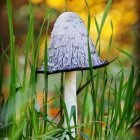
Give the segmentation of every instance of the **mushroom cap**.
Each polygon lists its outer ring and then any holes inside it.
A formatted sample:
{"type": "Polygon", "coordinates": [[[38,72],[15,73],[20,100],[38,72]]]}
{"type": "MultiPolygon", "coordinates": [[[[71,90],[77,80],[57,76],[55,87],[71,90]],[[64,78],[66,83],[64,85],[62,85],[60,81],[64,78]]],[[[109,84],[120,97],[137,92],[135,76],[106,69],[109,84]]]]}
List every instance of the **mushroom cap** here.
{"type": "MultiPolygon", "coordinates": [[[[59,16],[56,21],[54,25],[54,27],[51,34],[49,47],[48,50],[48,74],[70,71],[79,70],[86,70],[90,68],[88,58],[88,51],[87,34],[87,30],[83,20],[75,13],[73,12],[65,12],[59,16]]],[[[90,53],[91,53],[92,64],[93,68],[97,68],[102,67],[108,64],[108,62],[106,61],[102,61],[98,55],[92,42],[91,38],[89,38],[90,53]]],[[[37,70],[38,73],[43,73],[44,71],[44,66],[42,65],[40,69],[37,70]]]]}

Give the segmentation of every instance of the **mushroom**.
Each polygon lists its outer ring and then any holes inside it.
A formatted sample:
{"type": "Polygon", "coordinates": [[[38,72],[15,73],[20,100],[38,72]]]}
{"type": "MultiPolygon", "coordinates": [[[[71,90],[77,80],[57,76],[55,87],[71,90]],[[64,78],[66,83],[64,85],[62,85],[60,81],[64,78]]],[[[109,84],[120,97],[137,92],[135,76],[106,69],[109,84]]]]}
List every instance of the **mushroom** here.
{"type": "MultiPolygon", "coordinates": [[[[51,34],[50,42],[48,50],[48,74],[58,73],[61,72],[65,72],[64,89],[64,99],[69,117],[71,115],[70,114],[72,106],[75,106],[76,112],[76,120],[77,118],[77,107],[76,86],[76,71],[79,70],[86,70],[90,69],[88,59],[87,30],[83,20],[75,13],[73,12],[65,12],[59,16],[54,25],[54,27],[51,34]]],[[[108,64],[108,62],[106,61],[102,61],[99,57],[96,51],[92,42],[91,38],[89,38],[90,52],[91,53],[92,65],[94,69],[97,68],[102,67],[108,64]]],[[[42,66],[41,68],[36,70],[39,74],[44,72],[44,67],[42,66]]],[[[70,126],[74,126],[74,121],[73,118],[70,122],[70,126]]],[[[74,138],[75,136],[75,129],[73,129],[74,133],[72,135],[74,138]]],[[[67,127],[65,122],[63,127],[67,127]]]]}

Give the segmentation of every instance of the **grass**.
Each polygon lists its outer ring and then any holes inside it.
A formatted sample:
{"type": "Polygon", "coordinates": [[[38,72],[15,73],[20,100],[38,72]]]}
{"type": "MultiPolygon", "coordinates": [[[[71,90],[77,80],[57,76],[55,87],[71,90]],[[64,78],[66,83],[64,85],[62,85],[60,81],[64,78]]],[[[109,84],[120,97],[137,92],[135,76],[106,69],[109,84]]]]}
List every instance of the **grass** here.
{"type": "MultiPolygon", "coordinates": [[[[18,48],[15,48],[15,41],[13,29],[12,16],[12,8],[11,1],[7,0],[7,6],[9,26],[10,36],[10,57],[6,54],[7,50],[3,50],[3,45],[2,38],[0,45],[3,51],[0,62],[0,94],[1,98],[0,107],[0,139],[6,138],[13,139],[49,139],[47,140],[59,139],[64,140],[67,134],[72,140],[71,128],[76,127],[78,131],[76,139],[85,139],[89,140],[94,139],[124,139],[128,140],[133,138],[131,131],[133,124],[138,117],[134,107],[137,90],[140,83],[140,73],[136,69],[133,63],[132,56],[122,49],[117,49],[122,53],[132,59],[132,64],[130,69],[126,69],[123,65],[120,64],[117,74],[111,73],[110,69],[111,65],[101,69],[92,70],[92,66],[90,53],[89,42],[88,45],[90,71],[81,72],[81,80],[77,92],[81,102],[78,104],[80,117],[78,125],[66,128],[63,128],[63,115],[65,115],[68,125],[71,118],[75,116],[75,109],[72,107],[71,116],[69,119],[65,104],[63,100],[63,80],[60,87],[55,86],[56,93],[60,98],[60,110],[57,115],[51,118],[48,111],[49,102],[48,95],[48,83],[49,81],[47,73],[47,64],[48,30],[53,12],[51,9],[47,12],[41,27],[36,44],[34,38],[34,17],[31,4],[29,4],[30,14],[30,21],[25,47],[25,52],[24,69],[20,80],[19,75],[22,74],[18,71],[19,63],[19,57],[18,48]],[[43,111],[37,106],[37,90],[38,84],[36,74],[36,68],[38,65],[39,49],[42,42],[41,37],[44,28],[46,32],[44,59],[45,72],[43,77],[41,77],[44,82],[44,90],[43,111]],[[4,80],[3,75],[4,72],[5,58],[10,65],[10,72],[9,95],[7,101],[4,100],[3,89],[4,80]],[[29,60],[29,51],[32,51],[32,61],[29,60]],[[27,71],[28,65],[29,65],[30,73],[28,76],[27,71]],[[59,117],[59,122],[54,120],[59,117]],[[64,114],[61,112],[63,107],[64,114]]],[[[100,27],[95,16],[94,18],[98,35],[96,43],[96,47],[100,46],[100,35],[111,5],[112,1],[109,0],[106,7],[100,27]]],[[[112,33],[110,37],[106,58],[108,59],[109,53],[111,46],[113,34],[113,25],[111,20],[112,33]]],[[[88,14],[88,36],[89,38],[90,24],[90,11],[88,14]]],[[[88,9],[88,4],[85,0],[88,9]]],[[[121,62],[117,60],[116,63],[121,62]]]]}

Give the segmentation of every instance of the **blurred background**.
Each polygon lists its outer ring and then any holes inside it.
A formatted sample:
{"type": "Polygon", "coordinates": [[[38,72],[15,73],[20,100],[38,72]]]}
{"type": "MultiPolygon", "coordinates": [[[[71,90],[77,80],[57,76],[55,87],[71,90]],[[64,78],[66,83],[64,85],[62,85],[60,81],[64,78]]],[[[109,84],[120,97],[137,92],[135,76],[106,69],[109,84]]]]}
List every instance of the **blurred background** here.
{"type": "MultiPolygon", "coordinates": [[[[138,65],[139,53],[139,40],[140,20],[139,22],[140,16],[140,1],[138,0],[129,1],[123,0],[113,0],[113,3],[110,11],[104,26],[101,37],[101,49],[102,57],[104,57],[108,44],[111,33],[111,28],[110,23],[112,19],[113,25],[113,46],[110,53],[109,57],[111,57],[118,54],[118,52],[115,48],[121,48],[128,51],[129,52],[134,54],[138,65]]],[[[14,32],[15,36],[16,46],[22,48],[24,44],[28,29],[29,19],[29,10],[28,8],[29,4],[28,0],[19,0],[21,1],[12,0],[13,10],[13,14],[14,32]]],[[[66,7],[65,0],[31,0],[33,6],[35,19],[35,38],[38,34],[42,23],[47,9],[50,8],[54,8],[55,10],[51,24],[50,31],[51,31],[56,18],[58,17],[58,15],[66,10],[66,7]]],[[[90,34],[93,40],[93,42],[95,42],[97,37],[97,33],[94,21],[94,17],[96,17],[99,24],[100,24],[101,20],[107,1],[108,0],[88,0],[89,8],[90,6],[91,18],[91,27],[90,34]]],[[[9,31],[7,17],[6,1],[5,0],[1,0],[0,3],[0,21],[1,19],[0,28],[0,37],[1,35],[4,42],[4,47],[6,48],[8,46],[9,42],[9,31]]],[[[87,23],[87,15],[88,13],[84,0],[67,0],[67,10],[69,11],[73,11],[79,14],[83,20],[87,23]]]]}
{"type": "MultiPolygon", "coordinates": [[[[138,53],[139,51],[139,39],[140,21],[139,23],[140,15],[140,1],[138,0],[129,1],[123,0],[113,0],[113,3],[110,11],[104,26],[101,37],[101,48],[102,56],[104,57],[108,44],[111,33],[111,28],[110,23],[112,19],[113,25],[113,45],[112,50],[109,56],[111,57],[115,54],[118,54],[118,51],[114,48],[122,48],[126,50],[131,53],[134,53],[136,60],[139,59],[138,53]]],[[[16,46],[22,48],[24,44],[28,29],[29,19],[29,13],[28,4],[29,4],[28,0],[21,0],[17,2],[16,0],[12,0],[13,10],[13,14],[14,32],[15,36],[16,46]]],[[[50,31],[51,31],[56,18],[58,17],[58,15],[66,10],[66,7],[65,0],[31,0],[31,1],[33,5],[35,20],[35,35],[38,35],[42,23],[47,9],[50,8],[54,8],[55,10],[51,24],[50,31]]],[[[97,33],[94,21],[94,17],[96,17],[99,24],[100,24],[101,20],[107,1],[108,0],[88,0],[89,8],[90,6],[91,18],[91,27],[90,34],[93,40],[93,42],[95,42],[97,37],[97,33]]],[[[5,0],[1,0],[0,3],[0,17],[1,21],[0,26],[0,35],[1,35],[4,42],[5,49],[8,46],[9,42],[9,31],[7,17],[6,5],[6,1],[5,0]]],[[[69,11],[73,11],[79,14],[83,20],[87,23],[87,9],[84,0],[67,0],[67,10],[69,11]]]]}
{"type": "MultiPolygon", "coordinates": [[[[126,66],[129,66],[131,62],[129,58],[120,53],[117,48],[121,48],[129,53],[135,58],[135,63],[139,68],[140,64],[140,0],[133,0],[129,1],[125,0],[113,0],[113,5],[112,3],[111,9],[107,18],[101,34],[100,47],[101,45],[101,57],[106,60],[106,52],[108,48],[109,42],[110,37],[112,32],[111,27],[111,20],[113,23],[113,40],[112,45],[109,56],[109,60],[110,60],[120,55],[120,58],[126,66]]],[[[28,31],[29,19],[29,4],[28,0],[22,0],[18,1],[16,0],[12,0],[13,12],[13,21],[15,40],[15,45],[19,50],[19,63],[24,64],[24,46],[28,31]]],[[[33,7],[34,14],[35,18],[34,26],[35,38],[37,38],[46,12],[49,8],[53,8],[54,12],[49,30],[49,36],[53,27],[53,26],[56,19],[60,14],[66,10],[66,5],[65,0],[31,0],[33,7]]],[[[97,36],[97,32],[94,20],[94,17],[96,17],[99,24],[100,24],[102,16],[104,12],[105,7],[107,3],[107,0],[87,0],[90,8],[91,18],[91,26],[90,35],[94,42],[96,42],[97,36]]],[[[5,0],[0,0],[0,35],[2,38],[5,50],[9,44],[9,33],[7,13],[6,2],[5,0]]],[[[87,19],[88,11],[86,6],[84,0],[67,0],[67,10],[72,11],[78,13],[87,25],[87,19]]],[[[5,60],[6,65],[5,66],[4,75],[5,83],[3,87],[3,92],[6,98],[8,91],[8,86],[7,82],[9,83],[10,72],[9,63],[5,60]]],[[[42,63],[44,51],[44,46],[42,43],[40,50],[39,66],[42,63]]],[[[37,91],[41,93],[38,94],[39,104],[42,104],[42,98],[43,94],[40,94],[43,92],[43,88],[40,83],[40,90],[37,91]]],[[[55,110],[51,110],[52,114],[57,112],[55,110]]],[[[42,37],[42,41],[45,36],[45,31],[42,37]]],[[[0,46],[0,54],[2,53],[2,49],[0,46]]],[[[49,82],[50,86],[53,80],[49,82]]],[[[18,68],[22,70],[22,67],[18,68]]],[[[114,65],[114,69],[116,68],[114,65]]]]}

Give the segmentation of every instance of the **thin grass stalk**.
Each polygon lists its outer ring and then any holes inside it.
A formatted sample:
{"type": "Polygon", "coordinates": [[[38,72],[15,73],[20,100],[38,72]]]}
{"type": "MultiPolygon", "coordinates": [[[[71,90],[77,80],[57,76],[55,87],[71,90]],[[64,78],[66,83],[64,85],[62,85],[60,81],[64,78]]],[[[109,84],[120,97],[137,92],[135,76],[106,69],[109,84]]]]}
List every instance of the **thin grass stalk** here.
{"type": "MultiPolygon", "coordinates": [[[[82,92],[82,89],[83,91],[86,87],[87,86],[91,83],[91,81],[92,77],[90,78],[88,78],[90,79],[81,86],[79,86],[79,87],[76,92],[77,92],[77,95],[81,94],[79,93],[82,92]]],[[[97,77],[96,76],[96,74],[95,74],[93,78],[97,77]]]]}
{"type": "Polygon", "coordinates": [[[120,83],[119,88],[118,98],[117,103],[117,111],[118,113],[116,114],[120,116],[116,116],[119,118],[117,119],[120,119],[121,113],[121,101],[123,90],[123,88],[124,84],[123,86],[124,80],[124,72],[122,68],[120,83]]]}
{"type": "MultiPolygon", "coordinates": [[[[45,23],[47,19],[47,14],[46,14],[41,27],[38,37],[36,44],[35,52],[33,53],[36,54],[31,56],[36,57],[32,59],[34,59],[33,64],[34,62],[34,70],[38,65],[39,52],[42,41],[39,40],[41,40],[41,36],[43,31],[43,29],[45,25],[45,23]]],[[[41,122],[37,120],[36,123],[37,123],[37,127],[38,127],[41,132],[42,130],[41,124],[43,124],[41,122]]],[[[35,88],[36,88],[37,80],[37,74],[35,71],[35,88]]],[[[38,115],[36,113],[36,119],[38,119],[38,115]]],[[[32,49],[34,47],[33,43],[32,44],[32,49]]],[[[35,90],[35,95],[36,93],[36,89],[35,90]]],[[[32,40],[32,42],[35,42],[33,40],[32,40]]],[[[32,50],[33,52],[33,49],[32,50]]]]}
{"type": "Polygon", "coordinates": [[[35,57],[36,55],[35,60],[35,67],[38,67],[38,64],[39,52],[42,41],[39,40],[41,40],[41,36],[43,31],[43,29],[45,25],[45,23],[47,19],[47,15],[46,14],[42,24],[38,37],[35,50],[35,57]]]}
{"type": "MultiPolygon", "coordinates": [[[[93,69],[91,56],[90,51],[89,39],[90,25],[90,13],[89,9],[88,4],[86,1],[86,0],[85,1],[88,9],[88,33],[87,37],[88,51],[88,57],[90,69],[90,76],[93,77],[93,70],[91,69],[93,69]]],[[[93,108],[92,121],[94,121],[95,120],[96,122],[96,100],[96,96],[94,92],[94,82],[92,78],[91,80],[91,88],[92,86],[91,91],[91,95],[93,104],[93,108]]],[[[91,127],[91,133],[90,131],[91,134],[90,135],[92,139],[93,135],[92,137],[93,128],[93,124],[91,127]]],[[[96,123],[95,124],[95,140],[96,138],[96,123]]]]}
{"type": "MultiPolygon", "coordinates": [[[[29,21],[28,34],[26,39],[25,48],[25,56],[24,69],[22,87],[22,94],[23,92],[25,97],[26,95],[26,100],[27,98],[30,103],[30,100],[32,105],[31,97],[32,99],[31,93],[32,87],[31,87],[33,71],[32,70],[32,66],[31,68],[30,81],[28,86],[27,78],[27,74],[26,76],[27,71],[28,59],[29,61],[28,57],[30,46],[31,45],[33,40],[32,39],[32,32],[34,25],[34,18],[31,7],[31,3],[29,6],[29,13],[30,17],[29,21]]],[[[27,103],[25,106],[25,114],[24,118],[25,117],[27,122],[26,126],[26,130],[25,130],[26,132],[25,137],[33,136],[32,135],[32,129],[31,127],[33,126],[32,121],[32,119],[30,119],[32,116],[30,112],[30,107],[27,103]]],[[[30,65],[31,67],[31,62],[30,65]]]]}
{"type": "Polygon", "coordinates": [[[81,76],[79,84],[79,86],[76,92],[78,96],[78,91],[82,88],[83,76],[83,69],[81,72],[81,76]]]}
{"type": "MultiPolygon", "coordinates": [[[[101,73],[100,69],[97,69],[97,71],[96,82],[94,83],[96,83],[95,87],[95,91],[96,95],[97,96],[99,88],[99,84],[100,76],[100,71],[101,73]]],[[[97,117],[97,119],[98,119],[98,118],[97,117]]]]}
{"type": "MultiPolygon", "coordinates": [[[[31,126],[32,124],[31,130],[33,126],[34,134],[36,137],[38,134],[38,130],[39,132],[38,127],[39,129],[38,122],[38,118],[35,107],[36,101],[37,100],[36,97],[36,76],[35,63],[36,59],[35,61],[35,55],[34,40],[34,19],[33,10],[31,4],[31,2],[29,6],[30,8],[30,13],[33,18],[33,23],[31,27],[31,43],[32,51],[31,49],[32,54],[32,58],[31,69],[30,80],[29,89],[31,92],[31,98],[30,96],[31,100],[31,110],[30,108],[31,112],[31,119],[32,117],[31,126]]],[[[32,130],[31,131],[32,133],[32,130]]]]}
{"type": "Polygon", "coordinates": [[[114,133],[115,131],[116,127],[117,123],[116,125],[117,121],[117,112],[118,114],[117,109],[117,102],[118,98],[117,93],[118,93],[117,88],[117,82],[115,80],[114,89],[114,113],[113,120],[111,126],[112,124],[112,129],[114,133]]]}
{"type": "Polygon", "coordinates": [[[110,23],[111,29],[111,35],[109,40],[108,49],[106,55],[106,59],[108,60],[109,55],[112,43],[113,37],[113,24],[112,19],[110,23]]]}
{"type": "MultiPolygon", "coordinates": [[[[47,117],[48,112],[47,107],[48,93],[48,30],[49,28],[52,15],[52,11],[51,9],[48,13],[48,21],[46,29],[46,35],[45,44],[44,59],[44,77],[45,83],[44,81],[45,85],[45,91],[44,89],[45,93],[44,102],[46,105],[44,108],[44,112],[47,117]]],[[[46,131],[47,121],[44,120],[44,133],[46,131]]]]}
{"type": "MultiPolygon", "coordinates": [[[[100,121],[103,122],[104,112],[104,108],[105,94],[107,83],[108,78],[107,80],[107,73],[105,68],[104,73],[104,79],[103,77],[104,84],[102,93],[101,98],[101,102],[100,106],[101,104],[99,111],[100,109],[100,121]]],[[[101,123],[100,132],[100,138],[104,137],[102,135],[102,125],[101,123]]]]}
{"type": "MultiPolygon", "coordinates": [[[[99,57],[100,55],[101,47],[100,49],[101,45],[100,47],[100,37],[101,31],[99,27],[99,25],[95,16],[94,19],[96,28],[99,38],[97,38],[99,43],[99,45],[97,44],[99,46],[98,53],[99,57]]],[[[98,47],[96,46],[95,46],[96,48],[98,47]]]]}
{"type": "MultiPolygon", "coordinates": [[[[98,94],[99,90],[99,86],[100,76],[101,70],[99,69],[97,69],[97,74],[95,83],[96,83],[95,87],[95,91],[96,101],[97,103],[98,97],[97,99],[99,92],[98,94]]],[[[96,130],[97,136],[99,134],[98,127],[97,125],[97,132],[96,130]]],[[[97,114],[96,120],[99,120],[99,115],[97,114]]],[[[98,105],[97,104],[97,106],[98,106],[98,105]]]]}
{"type": "Polygon", "coordinates": [[[100,29],[96,40],[95,47],[97,46],[98,42],[100,39],[100,35],[105,22],[110,9],[112,4],[112,0],[108,0],[108,2],[105,9],[101,22],[100,26],[99,30],[100,29]]]}
{"type": "Polygon", "coordinates": [[[23,88],[25,88],[26,78],[27,69],[28,59],[29,48],[31,43],[32,29],[34,22],[34,18],[32,13],[30,11],[30,20],[29,24],[28,33],[25,46],[25,59],[24,68],[23,81],[23,88]]]}
{"type": "MultiPolygon", "coordinates": [[[[12,14],[12,8],[11,1],[9,0],[7,0],[7,4],[8,20],[9,25],[10,39],[10,50],[11,56],[10,54],[11,58],[10,57],[11,65],[11,71],[10,84],[10,88],[8,100],[8,120],[9,124],[11,122],[15,122],[16,118],[16,101],[15,97],[16,93],[16,76],[15,61],[15,48],[14,44],[15,46],[14,36],[13,29],[12,14]]],[[[10,126],[9,128],[9,135],[10,133],[10,126]]]]}
{"type": "MultiPolygon", "coordinates": [[[[113,76],[110,81],[109,89],[108,100],[107,107],[108,105],[107,110],[107,116],[108,114],[106,124],[109,125],[110,117],[110,103],[111,99],[110,98],[111,91],[111,87],[113,80],[113,76]]],[[[107,126],[105,131],[105,135],[106,139],[108,135],[110,131],[109,132],[107,126]]]]}
{"type": "MultiPolygon", "coordinates": [[[[43,104],[47,104],[48,97],[48,77],[47,73],[48,65],[48,52],[47,41],[48,43],[47,38],[48,37],[47,34],[49,33],[46,33],[45,47],[44,56],[44,77],[45,83],[44,81],[45,85],[45,91],[44,89],[45,93],[44,102],[43,104]]],[[[46,117],[48,113],[47,106],[47,105],[44,107],[44,112],[46,117]]],[[[46,127],[47,123],[45,119],[44,121],[44,133],[46,131],[46,127]]]]}
{"type": "MultiPolygon", "coordinates": [[[[83,124],[85,119],[85,108],[87,99],[87,95],[89,87],[88,84],[85,88],[83,100],[82,111],[81,120],[81,124],[83,124]]],[[[84,133],[84,127],[83,125],[80,129],[80,132],[84,133]]],[[[89,74],[88,72],[87,79],[89,79],[89,74]]],[[[82,140],[83,139],[81,134],[80,139],[82,140]]]]}

